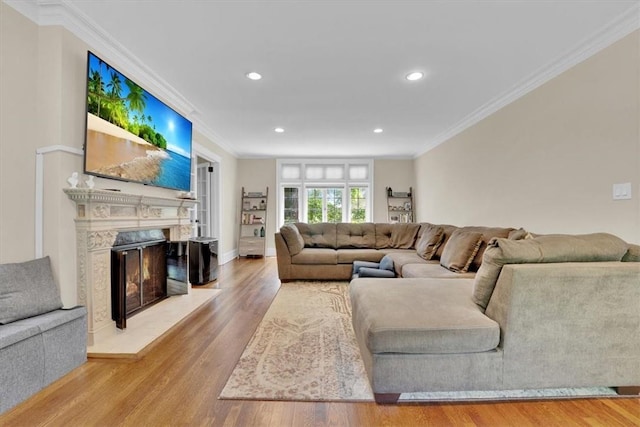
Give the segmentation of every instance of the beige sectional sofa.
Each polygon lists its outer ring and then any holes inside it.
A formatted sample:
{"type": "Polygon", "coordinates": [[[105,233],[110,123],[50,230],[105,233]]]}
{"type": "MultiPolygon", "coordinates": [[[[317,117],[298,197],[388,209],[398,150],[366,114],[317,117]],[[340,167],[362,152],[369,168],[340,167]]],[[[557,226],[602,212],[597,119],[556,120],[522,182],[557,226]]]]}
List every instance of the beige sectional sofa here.
{"type": "Polygon", "coordinates": [[[578,236],[562,235],[532,236],[522,230],[503,228],[442,226],[425,223],[411,226],[405,224],[325,225],[288,225],[276,235],[279,274],[282,280],[307,279],[349,279],[353,260],[378,260],[386,254],[392,255],[398,279],[358,278],[350,282],[353,327],[377,403],[395,402],[403,392],[492,390],[601,386],[618,387],[623,392],[637,394],[640,386],[640,247],[605,233],[578,236]],[[414,231],[414,241],[409,247],[404,239],[414,231]],[[376,247],[363,247],[374,241],[376,247]]]}
{"type": "Polygon", "coordinates": [[[451,225],[435,225],[427,223],[392,224],[380,223],[353,224],[347,223],[324,223],[316,224],[297,223],[285,225],[275,235],[275,239],[279,278],[283,282],[294,280],[347,280],[351,278],[353,260],[378,262],[384,255],[391,254],[396,272],[399,277],[450,277],[473,277],[473,273],[480,265],[487,242],[494,237],[516,237],[521,235],[520,231],[513,228],[481,227],[458,227],[451,225]],[[447,243],[455,231],[468,234],[478,234],[480,242],[471,264],[468,268],[469,274],[461,274],[440,266],[440,260],[447,243]],[[419,251],[415,246],[420,243],[424,233],[432,231],[433,227],[439,227],[442,231],[440,237],[434,236],[435,240],[440,239],[432,256],[424,256],[427,250],[419,251]]]}

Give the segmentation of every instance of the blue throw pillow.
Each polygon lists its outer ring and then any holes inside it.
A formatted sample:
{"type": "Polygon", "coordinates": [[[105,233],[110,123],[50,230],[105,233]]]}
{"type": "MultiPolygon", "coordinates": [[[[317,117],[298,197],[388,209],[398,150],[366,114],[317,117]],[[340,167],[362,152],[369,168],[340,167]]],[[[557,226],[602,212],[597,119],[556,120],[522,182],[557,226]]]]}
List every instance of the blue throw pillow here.
{"type": "Polygon", "coordinates": [[[362,267],[359,271],[358,277],[363,278],[369,277],[374,278],[394,278],[396,274],[392,271],[374,268],[362,267]]]}
{"type": "Polygon", "coordinates": [[[383,270],[395,271],[394,270],[394,264],[392,259],[390,255],[386,255],[381,259],[380,263],[379,268],[383,270]]]}

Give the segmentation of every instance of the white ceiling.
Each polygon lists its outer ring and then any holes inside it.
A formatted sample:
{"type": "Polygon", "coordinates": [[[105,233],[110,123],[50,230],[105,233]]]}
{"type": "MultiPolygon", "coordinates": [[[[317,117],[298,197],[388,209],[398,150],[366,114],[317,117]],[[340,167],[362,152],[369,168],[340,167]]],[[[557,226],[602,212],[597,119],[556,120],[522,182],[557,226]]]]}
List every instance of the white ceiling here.
{"type": "MultiPolygon", "coordinates": [[[[192,111],[180,111],[217,142],[240,157],[411,157],[422,153],[639,26],[638,0],[493,1],[481,0],[437,1],[299,1],[113,0],[107,1],[53,0],[114,51],[126,52],[131,63],[151,72],[152,79],[183,97],[192,111]],[[428,76],[420,82],[408,82],[403,77],[412,70],[423,70],[428,76]],[[249,81],[244,74],[256,70],[264,76],[259,82],[249,81]],[[280,135],[272,130],[279,125],[286,130],[280,135]],[[377,126],[385,130],[380,135],[372,132],[377,126]]],[[[108,62],[135,80],[136,69],[106,56],[108,62]]],[[[51,0],[39,0],[40,17],[51,0]]],[[[90,44],[100,56],[100,47],[90,44]]]]}

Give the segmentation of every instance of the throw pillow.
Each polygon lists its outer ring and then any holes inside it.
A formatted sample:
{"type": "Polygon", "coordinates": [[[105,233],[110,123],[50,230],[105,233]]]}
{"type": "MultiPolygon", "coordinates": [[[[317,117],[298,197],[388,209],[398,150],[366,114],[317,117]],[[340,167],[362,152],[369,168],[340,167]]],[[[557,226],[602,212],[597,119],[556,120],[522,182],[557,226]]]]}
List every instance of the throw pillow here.
{"type": "Polygon", "coordinates": [[[58,289],[53,277],[49,256],[27,262],[0,265],[0,324],[5,324],[22,319],[35,316],[56,310],[63,306],[58,289]]]}
{"type": "Polygon", "coordinates": [[[280,232],[284,239],[288,247],[291,256],[295,255],[302,251],[304,247],[304,240],[299,232],[297,227],[292,224],[286,224],[280,228],[280,232]]]}
{"type": "Polygon", "coordinates": [[[454,272],[463,273],[467,272],[482,243],[483,233],[461,229],[457,229],[452,234],[446,244],[441,257],[440,264],[444,267],[454,272]]]}
{"type": "Polygon", "coordinates": [[[391,248],[402,249],[409,249],[413,247],[416,239],[416,237],[420,228],[420,224],[416,223],[395,223],[392,225],[391,244],[391,248]]]}
{"type": "Polygon", "coordinates": [[[392,257],[389,255],[385,255],[381,260],[379,265],[379,269],[383,270],[394,271],[394,263],[392,257]]]}
{"type": "Polygon", "coordinates": [[[519,229],[511,231],[508,236],[508,239],[515,240],[521,240],[526,238],[528,233],[527,231],[522,228],[519,228],[519,229]]]}
{"type": "Polygon", "coordinates": [[[442,242],[444,238],[444,230],[442,227],[431,224],[425,224],[423,233],[416,243],[416,251],[417,255],[426,260],[430,260],[434,257],[439,246],[442,242]]]}

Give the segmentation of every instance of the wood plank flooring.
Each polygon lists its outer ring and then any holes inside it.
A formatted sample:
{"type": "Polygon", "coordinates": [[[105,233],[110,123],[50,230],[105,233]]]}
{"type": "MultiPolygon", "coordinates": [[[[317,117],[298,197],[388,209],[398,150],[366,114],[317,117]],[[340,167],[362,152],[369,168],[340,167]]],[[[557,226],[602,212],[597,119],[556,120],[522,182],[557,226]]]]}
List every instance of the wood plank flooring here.
{"type": "Polygon", "coordinates": [[[235,260],[221,267],[218,281],[211,284],[225,290],[220,296],[206,305],[169,333],[139,360],[92,359],[33,397],[0,417],[0,426],[311,426],[636,426],[640,426],[640,398],[541,401],[537,402],[469,404],[416,404],[379,406],[373,403],[324,403],[217,400],[219,395],[244,348],[277,292],[279,286],[275,258],[235,260]]]}

